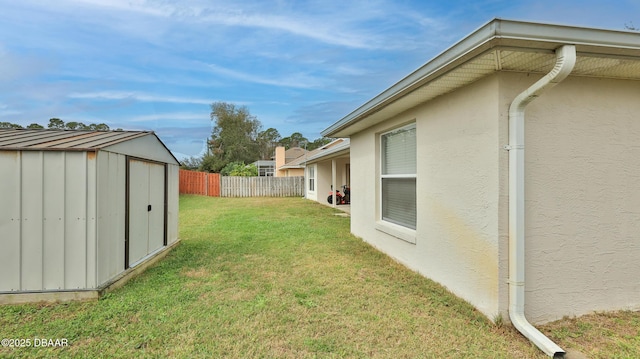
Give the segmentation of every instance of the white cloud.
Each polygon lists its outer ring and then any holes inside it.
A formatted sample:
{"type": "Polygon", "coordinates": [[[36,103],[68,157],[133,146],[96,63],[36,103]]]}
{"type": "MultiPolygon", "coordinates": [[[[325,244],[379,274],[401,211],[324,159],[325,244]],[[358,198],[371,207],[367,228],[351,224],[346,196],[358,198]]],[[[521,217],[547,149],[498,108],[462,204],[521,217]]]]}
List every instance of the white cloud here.
{"type": "Polygon", "coordinates": [[[12,110],[6,110],[0,109],[0,117],[12,116],[21,114],[23,112],[12,110]]]}
{"type": "MultiPolygon", "coordinates": [[[[396,3],[384,1],[344,2],[345,1],[299,2],[282,5],[252,1],[243,2],[187,0],[181,2],[138,0],[61,0],[49,4],[40,2],[35,3],[34,7],[56,13],[68,15],[97,22],[119,32],[125,32],[130,36],[139,36],[149,39],[153,38],[153,34],[164,34],[168,26],[176,25],[188,31],[199,29],[200,25],[245,28],[251,28],[263,31],[274,31],[314,40],[321,43],[355,49],[382,49],[399,48],[405,44],[404,40],[397,37],[398,31],[384,25],[401,23],[405,25],[412,24],[428,29],[438,28],[442,24],[435,19],[418,13],[414,10],[400,7],[396,3]],[[370,24],[377,23],[379,30],[370,24]],[[163,21],[153,21],[159,17],[163,21]]],[[[154,41],[162,41],[157,37],[154,41]]]]}
{"type": "Polygon", "coordinates": [[[2,117],[16,115],[20,114],[21,112],[16,110],[10,109],[11,108],[7,105],[3,103],[0,103],[0,117],[2,117]]]}
{"type": "Polygon", "coordinates": [[[331,22],[320,21],[309,19],[300,20],[299,17],[293,17],[280,15],[264,14],[233,13],[220,13],[210,14],[202,18],[202,21],[229,26],[250,27],[271,30],[283,31],[294,35],[312,39],[326,44],[365,49],[375,48],[374,44],[363,34],[359,34],[354,31],[346,32],[332,26],[331,22]]]}
{"type": "Polygon", "coordinates": [[[172,103],[195,104],[201,104],[208,105],[212,103],[213,100],[201,98],[193,98],[170,96],[166,96],[147,94],[134,92],[112,91],[100,91],[96,92],[80,93],[76,92],[68,95],[69,98],[80,99],[113,100],[133,100],[143,102],[172,103]]]}
{"type": "Polygon", "coordinates": [[[174,126],[176,122],[183,123],[200,123],[198,124],[206,123],[210,121],[209,117],[209,113],[177,112],[173,112],[169,113],[161,113],[135,116],[128,118],[128,121],[133,122],[140,122],[163,121],[168,121],[166,120],[174,121],[173,124],[174,126]]]}
{"type": "Polygon", "coordinates": [[[268,78],[243,72],[227,68],[214,64],[208,64],[210,70],[216,74],[242,81],[267,85],[282,87],[300,88],[304,89],[317,88],[323,86],[324,80],[302,73],[287,73],[287,74],[277,78],[268,78]]]}

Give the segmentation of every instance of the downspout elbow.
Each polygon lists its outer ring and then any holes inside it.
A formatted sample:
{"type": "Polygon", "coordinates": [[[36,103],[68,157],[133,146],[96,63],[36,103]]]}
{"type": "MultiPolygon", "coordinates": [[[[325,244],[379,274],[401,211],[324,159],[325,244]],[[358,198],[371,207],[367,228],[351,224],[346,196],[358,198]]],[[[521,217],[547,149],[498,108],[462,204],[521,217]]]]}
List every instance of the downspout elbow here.
{"type": "Polygon", "coordinates": [[[527,105],[538,97],[545,91],[562,81],[569,75],[575,66],[576,58],[575,45],[564,45],[556,50],[556,64],[550,72],[516,97],[511,104],[509,110],[509,174],[509,316],[512,323],[523,335],[548,355],[554,358],[564,358],[565,351],[529,323],[524,314],[525,292],[525,236],[524,231],[525,227],[524,186],[525,181],[524,162],[524,143],[525,133],[524,129],[525,109],[527,105]]]}
{"type": "Polygon", "coordinates": [[[518,95],[513,101],[510,106],[509,113],[511,119],[511,114],[516,115],[524,112],[525,107],[536,98],[540,96],[545,91],[553,87],[564,80],[572,71],[575,65],[576,59],[576,51],[574,45],[564,45],[556,50],[556,62],[553,69],[542,78],[518,95]]]}

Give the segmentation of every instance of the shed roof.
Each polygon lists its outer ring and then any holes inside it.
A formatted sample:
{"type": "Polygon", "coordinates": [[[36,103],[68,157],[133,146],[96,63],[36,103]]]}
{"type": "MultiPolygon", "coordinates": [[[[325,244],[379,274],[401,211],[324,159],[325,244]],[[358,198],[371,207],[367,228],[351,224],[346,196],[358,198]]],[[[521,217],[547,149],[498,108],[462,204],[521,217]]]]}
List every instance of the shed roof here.
{"type": "Polygon", "coordinates": [[[287,163],[281,167],[281,169],[294,168],[304,168],[308,162],[316,162],[322,159],[328,159],[343,155],[349,152],[350,148],[350,138],[339,138],[323,146],[308,152],[305,154],[287,163]]]}
{"type": "Polygon", "coordinates": [[[22,129],[0,129],[0,150],[36,150],[92,151],[135,138],[148,135],[154,133],[149,131],[90,131],[68,130],[22,129]]]}
{"type": "Polygon", "coordinates": [[[434,58],[418,69],[322,131],[322,135],[328,137],[346,137],[441,95],[451,92],[498,71],[524,72],[546,74],[553,68],[556,58],[554,50],[565,44],[575,45],[578,57],[572,76],[598,77],[640,80],[640,32],[619,31],[494,19],[434,58]]]}
{"type": "Polygon", "coordinates": [[[72,130],[30,129],[15,129],[0,129],[0,151],[4,150],[21,151],[79,151],[94,152],[101,149],[128,141],[146,136],[152,136],[156,138],[173,158],[175,158],[153,131],[94,131],[72,130]]]}

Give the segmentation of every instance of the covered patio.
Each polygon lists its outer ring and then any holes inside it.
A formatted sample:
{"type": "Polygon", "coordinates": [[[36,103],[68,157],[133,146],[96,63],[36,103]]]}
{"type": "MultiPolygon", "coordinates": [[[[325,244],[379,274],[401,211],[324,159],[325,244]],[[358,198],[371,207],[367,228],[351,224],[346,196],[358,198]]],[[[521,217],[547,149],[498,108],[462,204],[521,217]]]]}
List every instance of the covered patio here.
{"type": "Polygon", "coordinates": [[[310,153],[305,164],[305,168],[306,198],[337,208],[341,209],[346,212],[350,212],[350,206],[345,204],[336,205],[335,191],[330,204],[328,200],[329,193],[336,189],[342,193],[344,185],[350,187],[350,140],[340,138],[310,153]]]}

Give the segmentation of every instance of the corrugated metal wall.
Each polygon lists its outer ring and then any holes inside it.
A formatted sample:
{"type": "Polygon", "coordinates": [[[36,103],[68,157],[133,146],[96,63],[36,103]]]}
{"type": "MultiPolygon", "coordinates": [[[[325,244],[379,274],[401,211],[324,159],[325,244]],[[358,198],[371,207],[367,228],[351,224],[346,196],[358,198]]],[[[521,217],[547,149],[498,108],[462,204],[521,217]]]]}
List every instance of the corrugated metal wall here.
{"type": "MultiPolygon", "coordinates": [[[[96,152],[74,151],[0,151],[0,292],[11,292],[95,289],[111,281],[125,270],[126,155],[105,150],[96,152]]],[[[167,241],[170,245],[178,240],[178,189],[179,183],[178,164],[167,164],[167,241]]],[[[141,152],[156,152],[155,143],[141,141],[127,146],[141,152]]],[[[158,194],[164,190],[164,165],[157,165],[158,169],[150,175],[162,181],[162,186],[156,189],[155,197],[162,197],[158,194]]],[[[162,243],[164,226],[152,230],[155,239],[154,250],[162,243]]],[[[161,211],[165,203],[158,203],[153,205],[161,211]]]]}
{"type": "Polygon", "coordinates": [[[98,235],[97,268],[98,285],[104,284],[122,272],[125,268],[124,257],[125,218],[124,214],[125,202],[126,168],[126,155],[101,151],[98,154],[98,176],[97,181],[99,190],[98,195],[98,226],[97,231],[98,235]]]}
{"type": "Polygon", "coordinates": [[[96,162],[93,153],[79,152],[0,151],[0,229],[2,248],[0,252],[0,291],[32,291],[91,288],[96,286],[96,162]]]}
{"type": "Polygon", "coordinates": [[[168,164],[167,167],[168,174],[167,181],[167,207],[168,211],[167,216],[167,241],[169,245],[176,242],[178,238],[179,191],[179,165],[168,164]]]}

